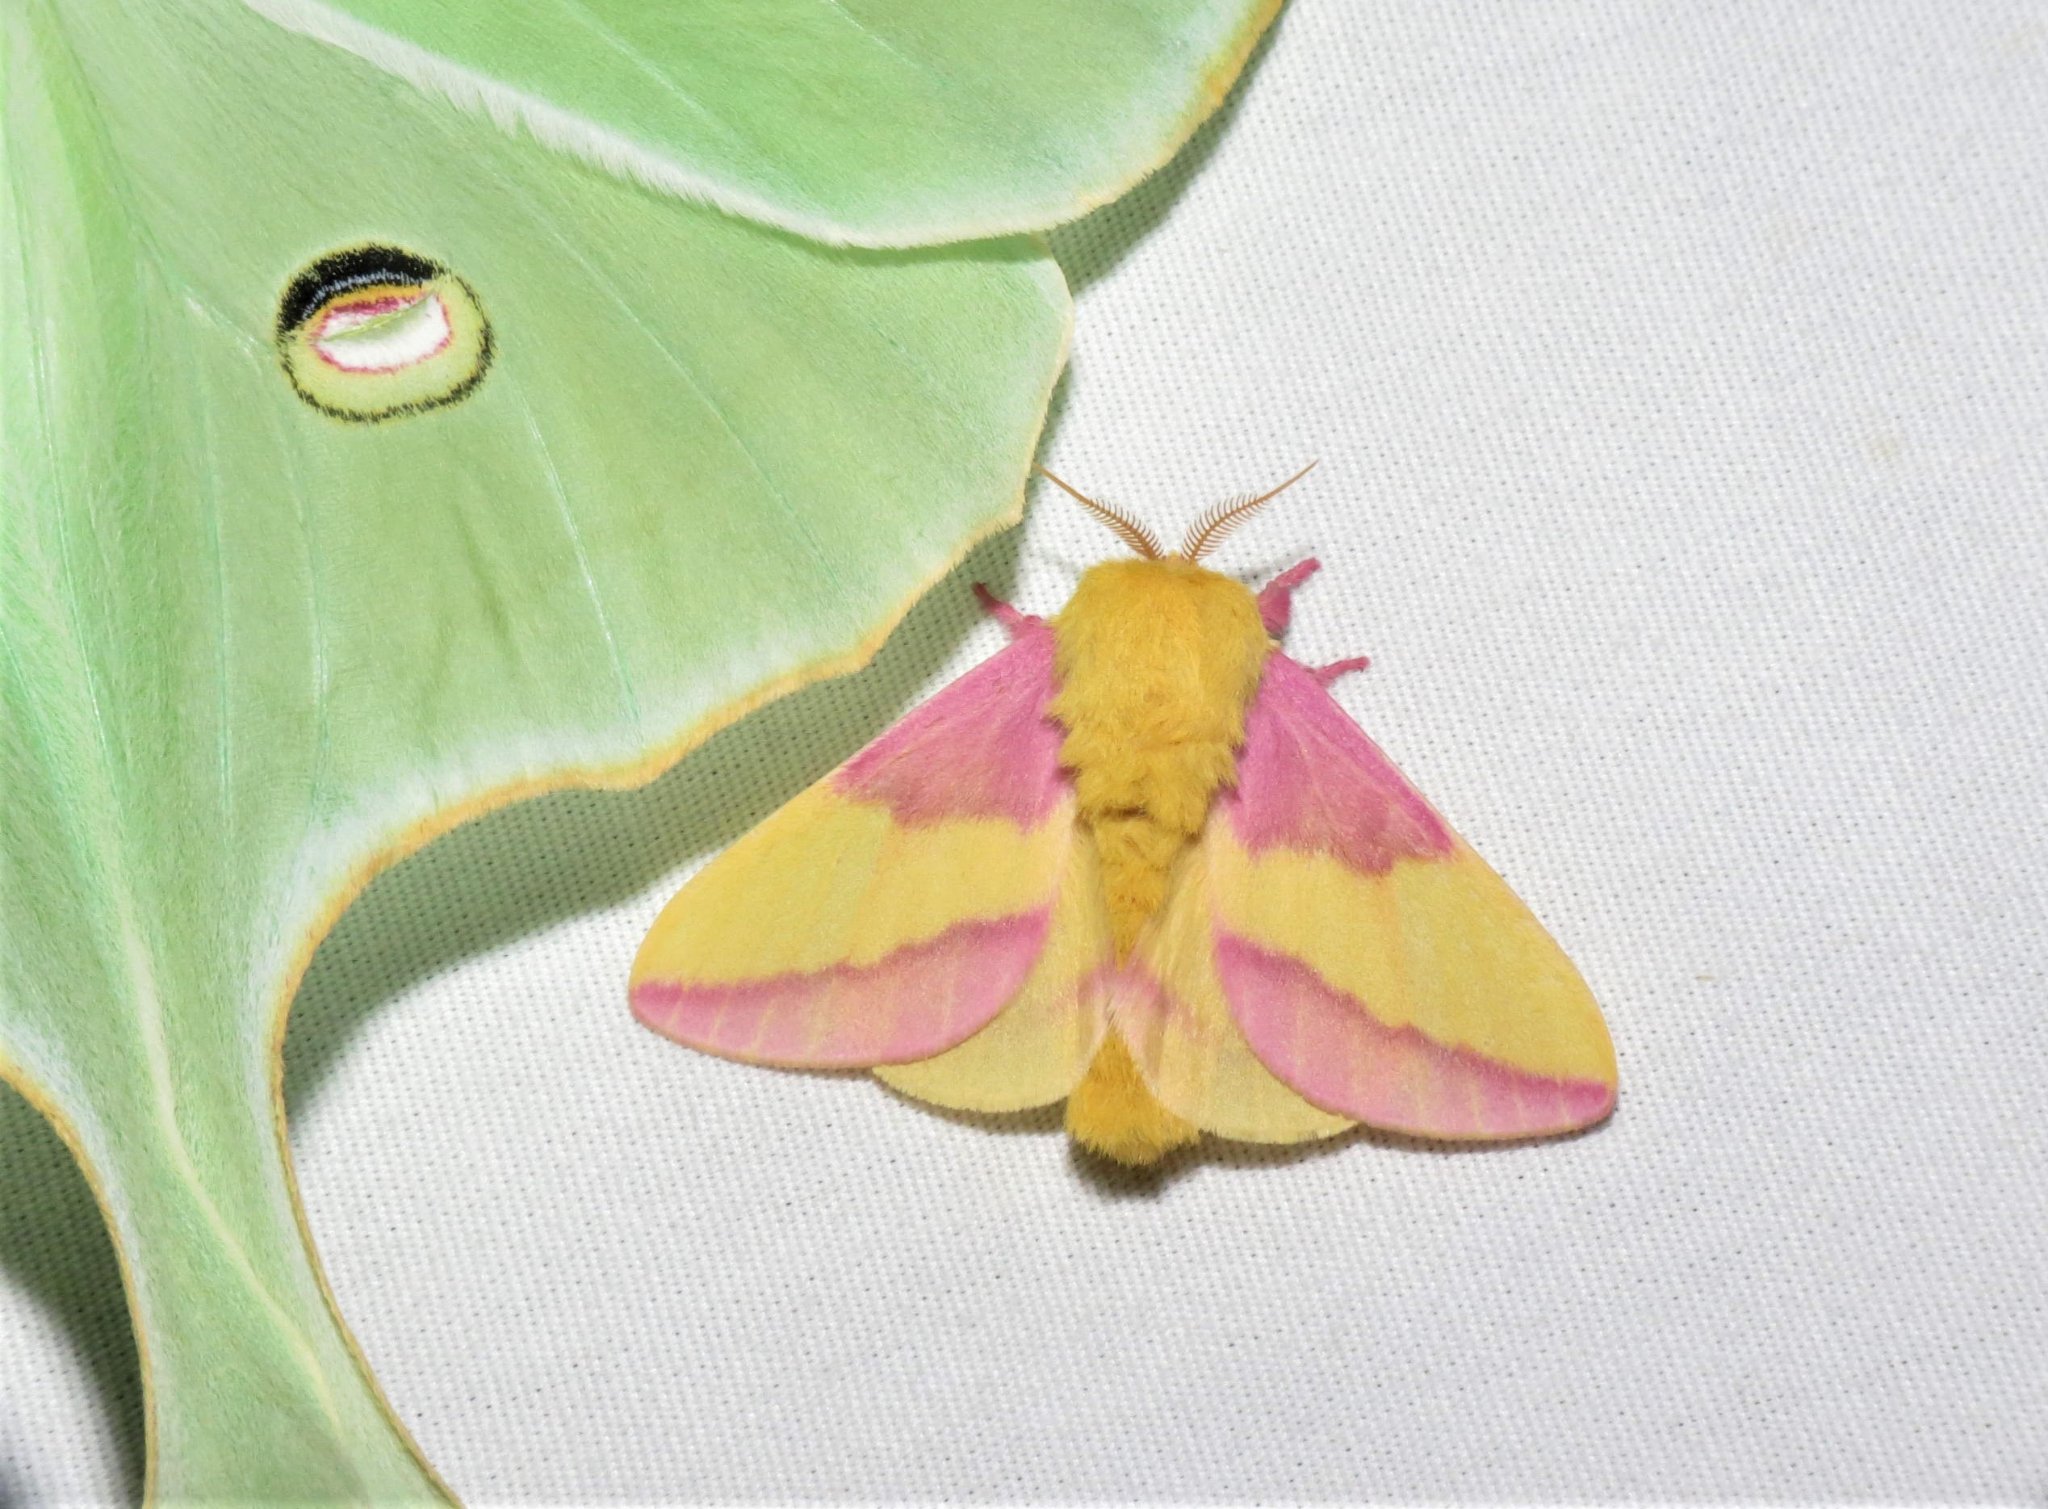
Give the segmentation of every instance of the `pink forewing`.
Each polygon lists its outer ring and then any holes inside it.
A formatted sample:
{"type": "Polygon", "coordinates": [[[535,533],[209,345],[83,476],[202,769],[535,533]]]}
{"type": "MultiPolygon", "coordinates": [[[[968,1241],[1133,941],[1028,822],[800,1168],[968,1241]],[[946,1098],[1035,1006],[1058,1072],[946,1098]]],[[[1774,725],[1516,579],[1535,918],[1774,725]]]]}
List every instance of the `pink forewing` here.
{"type": "Polygon", "coordinates": [[[1067,786],[1057,760],[1063,734],[1047,713],[1055,690],[1053,634],[1042,620],[1019,615],[1010,626],[1015,637],[1007,648],[956,680],[863,749],[833,777],[835,788],[850,798],[886,804],[897,821],[911,825],[974,817],[1000,817],[1027,829],[1043,821],[1060,804],[1067,786]]]}
{"type": "Polygon", "coordinates": [[[1451,853],[1454,841],[1449,829],[1379,749],[1336,704],[1315,672],[1277,652],[1270,654],[1247,720],[1234,789],[1225,793],[1218,806],[1250,854],[1276,848],[1333,854],[1361,873],[1382,874],[1401,858],[1433,859],[1451,853]]]}

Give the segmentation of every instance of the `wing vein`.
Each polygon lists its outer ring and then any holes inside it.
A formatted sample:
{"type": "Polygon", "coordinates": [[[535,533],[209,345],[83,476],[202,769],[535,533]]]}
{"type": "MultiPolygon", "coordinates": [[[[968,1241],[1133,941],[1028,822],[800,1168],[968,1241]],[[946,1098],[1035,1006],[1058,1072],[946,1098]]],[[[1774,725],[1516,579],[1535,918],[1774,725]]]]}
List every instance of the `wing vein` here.
{"type": "Polygon", "coordinates": [[[622,705],[636,731],[641,725],[642,713],[611,619],[595,580],[592,564],[578,520],[537,418],[523,388],[509,372],[505,375],[524,417],[526,427],[539,454],[543,469],[577,564],[579,579],[582,583],[617,680],[622,705]]]}
{"type": "MultiPolygon", "coordinates": [[[[925,61],[905,52],[886,37],[863,22],[840,0],[819,0],[820,4],[843,19],[855,32],[895,58],[942,85],[951,86],[952,80],[925,61]]],[[[947,93],[955,92],[949,87],[947,93]]]]}
{"type": "Polygon", "coordinates": [[[777,171],[776,164],[728,120],[718,114],[592,12],[582,0],[557,0],[561,7],[579,24],[644,76],[650,79],[747,155],[754,171],[766,180],[779,183],[786,190],[794,190],[786,176],[777,171]]]}
{"type": "Polygon", "coordinates": [[[555,226],[552,217],[540,213],[524,189],[508,179],[506,185],[520,200],[537,226],[590,278],[594,287],[615,307],[629,324],[667,361],[718,424],[741,457],[766,488],[840,600],[849,605],[856,603],[835,563],[825,551],[807,521],[734,426],[722,403],[710,392],[693,367],[620,296],[610,283],[555,226]]]}
{"type": "MultiPolygon", "coordinates": [[[[237,808],[233,795],[232,661],[233,657],[231,614],[225,563],[222,489],[217,485],[205,491],[206,526],[213,567],[212,577],[217,625],[214,667],[218,693],[216,742],[223,850],[234,849],[237,808]]],[[[218,485],[218,450],[210,408],[201,395],[204,387],[196,382],[188,384],[206,467],[218,485]]]]}

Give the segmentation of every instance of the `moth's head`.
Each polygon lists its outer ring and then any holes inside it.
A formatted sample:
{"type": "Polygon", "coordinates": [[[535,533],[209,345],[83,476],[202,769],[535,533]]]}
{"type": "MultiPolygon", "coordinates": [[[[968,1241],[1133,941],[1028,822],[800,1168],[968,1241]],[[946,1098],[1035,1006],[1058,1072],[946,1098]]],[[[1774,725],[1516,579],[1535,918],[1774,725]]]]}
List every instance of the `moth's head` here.
{"type": "Polygon", "coordinates": [[[1190,528],[1179,550],[1168,553],[1149,528],[1117,509],[1085,495],[1041,467],[1042,474],[1088,509],[1129,547],[1136,557],[1103,561],[1085,571],[1060,619],[1070,629],[1083,622],[1101,628],[1105,639],[1125,648],[1154,638],[1177,646],[1194,642],[1239,643],[1262,656],[1267,641],[1253,592],[1238,581],[1202,566],[1202,559],[1260,508],[1314,468],[1315,462],[1265,493],[1228,500],[1203,512],[1190,528]]]}

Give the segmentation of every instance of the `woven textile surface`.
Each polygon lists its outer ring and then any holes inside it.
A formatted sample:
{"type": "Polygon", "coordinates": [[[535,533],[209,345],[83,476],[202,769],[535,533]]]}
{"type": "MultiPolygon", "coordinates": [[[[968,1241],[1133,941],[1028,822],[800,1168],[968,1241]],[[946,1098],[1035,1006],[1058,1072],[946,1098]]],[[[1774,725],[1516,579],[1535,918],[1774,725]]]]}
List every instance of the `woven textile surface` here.
{"type": "MultiPolygon", "coordinates": [[[[640,933],[689,871],[1002,639],[973,606],[971,580],[1044,613],[1116,542],[1054,492],[921,604],[868,670],[769,707],[640,792],[546,797],[467,827],[381,878],[324,947],[292,1018],[287,1081],[301,1185],[339,1301],[404,1421],[470,1502],[2029,1500],[2048,1490],[2048,605],[2048,9],[2036,3],[1459,4],[1297,0],[1225,113],[1154,182],[1054,239],[1079,295],[1076,349],[1044,452],[1055,470],[1174,536],[1203,505],[1323,463],[1216,557],[1251,581],[1314,552],[1327,569],[1299,595],[1289,648],[1303,660],[1373,656],[1339,697],[1554,930],[1602,997],[1621,1059],[1621,1108],[1605,1128],[1546,1146],[1460,1152],[1362,1136],[1290,1156],[1213,1148],[1157,1183],[1105,1177],[1073,1159],[1048,1115],[991,1128],[930,1113],[858,1077],[780,1075],[695,1056],[633,1025],[622,987],[640,933]]],[[[140,1487],[140,1391],[114,1264],[83,1183],[26,1105],[0,1091],[0,1503],[133,1500],[140,1487]]]]}

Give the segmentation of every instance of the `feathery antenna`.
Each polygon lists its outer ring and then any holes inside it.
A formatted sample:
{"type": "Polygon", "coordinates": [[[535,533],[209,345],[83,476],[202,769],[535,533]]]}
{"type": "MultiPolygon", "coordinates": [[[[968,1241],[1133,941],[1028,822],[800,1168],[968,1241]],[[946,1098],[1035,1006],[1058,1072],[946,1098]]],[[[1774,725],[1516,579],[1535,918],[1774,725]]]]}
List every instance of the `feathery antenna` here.
{"type": "Polygon", "coordinates": [[[1159,541],[1147,528],[1113,508],[1088,497],[1042,466],[1037,468],[1040,473],[1092,512],[1138,555],[1147,559],[1159,559],[1164,553],[1159,541]]]}
{"type": "Polygon", "coordinates": [[[1205,511],[1191,528],[1179,554],[1193,563],[1218,545],[1262,506],[1313,470],[1320,461],[1312,460],[1308,465],[1266,493],[1226,501],[1205,511]]]}

